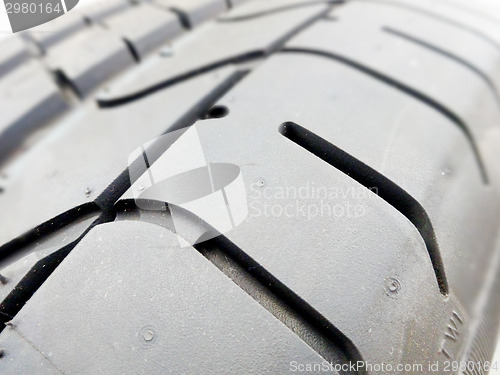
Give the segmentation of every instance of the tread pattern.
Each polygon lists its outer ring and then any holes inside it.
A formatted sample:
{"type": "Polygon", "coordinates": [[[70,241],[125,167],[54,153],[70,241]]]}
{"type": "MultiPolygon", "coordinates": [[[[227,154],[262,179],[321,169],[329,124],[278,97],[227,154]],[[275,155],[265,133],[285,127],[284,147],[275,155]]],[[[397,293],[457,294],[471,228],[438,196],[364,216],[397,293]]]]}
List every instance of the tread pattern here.
{"type": "MultiPolygon", "coordinates": [[[[142,1],[113,0],[55,20],[51,34],[39,27],[5,43],[6,57],[0,61],[0,93],[8,109],[0,121],[0,198],[2,225],[0,243],[0,319],[7,327],[0,334],[0,373],[37,373],[122,372],[140,368],[143,372],[197,373],[201,367],[208,373],[288,373],[290,358],[309,363],[358,361],[392,364],[467,358],[487,360],[493,345],[492,313],[499,307],[480,303],[494,286],[500,222],[500,173],[496,158],[499,136],[500,26],[488,15],[492,8],[469,13],[462,1],[384,0],[324,1],[158,0],[142,1]],[[150,212],[134,207],[126,157],[137,147],[158,135],[193,125],[207,145],[206,161],[239,164],[247,190],[328,185],[344,192],[334,203],[363,208],[362,216],[291,218],[259,215],[222,236],[179,253],[172,251],[175,238],[170,211],[150,212]],[[446,340],[450,319],[461,327],[457,338],[446,340]],[[377,189],[378,194],[345,195],[360,189],[377,189]],[[210,117],[212,107],[226,109],[222,118],[210,117]],[[121,350],[112,345],[146,354],[148,361],[121,350]],[[74,351],[76,338],[88,351],[74,351]],[[189,352],[195,367],[182,360],[189,352]],[[395,189],[401,201],[391,201],[395,189]]],[[[168,162],[166,148],[155,143],[143,151],[149,157],[148,174],[168,162]]],[[[281,206],[297,199],[259,196],[251,202],[281,206]]],[[[214,224],[189,217],[186,221],[195,234],[214,224]]]]}

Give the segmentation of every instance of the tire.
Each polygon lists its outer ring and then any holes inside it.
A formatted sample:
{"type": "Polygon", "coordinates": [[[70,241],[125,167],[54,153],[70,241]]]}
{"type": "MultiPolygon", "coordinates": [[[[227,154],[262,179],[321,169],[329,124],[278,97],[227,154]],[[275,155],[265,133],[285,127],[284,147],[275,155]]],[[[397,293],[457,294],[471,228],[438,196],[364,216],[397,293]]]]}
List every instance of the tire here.
{"type": "Polygon", "coordinates": [[[492,0],[401,0],[313,1],[171,0],[135,1],[115,0],[76,10],[52,22],[50,34],[41,26],[4,41],[0,63],[0,93],[3,105],[0,120],[0,320],[0,373],[5,374],[212,374],[281,374],[299,372],[355,374],[486,374],[497,366],[492,360],[499,325],[500,189],[500,27],[499,6],[492,0]]]}

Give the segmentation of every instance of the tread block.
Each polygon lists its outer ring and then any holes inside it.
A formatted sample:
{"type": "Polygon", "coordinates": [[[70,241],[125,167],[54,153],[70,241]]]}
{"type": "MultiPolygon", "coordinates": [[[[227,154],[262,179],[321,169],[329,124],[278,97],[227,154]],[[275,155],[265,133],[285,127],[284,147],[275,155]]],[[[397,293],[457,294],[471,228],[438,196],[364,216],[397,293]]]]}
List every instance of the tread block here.
{"type": "Polygon", "coordinates": [[[101,84],[124,69],[134,64],[134,60],[123,41],[115,35],[105,30],[96,27],[92,27],[74,36],[55,46],[50,50],[46,60],[50,69],[56,72],[61,72],[70,83],[79,96],[83,97],[87,95],[101,84]]]}
{"type": "Polygon", "coordinates": [[[130,10],[112,17],[108,18],[102,22],[106,26],[112,31],[123,37],[132,47],[139,58],[145,57],[148,53],[166,43],[182,33],[183,29],[177,16],[172,13],[164,11],[147,4],[137,6],[130,10]]]}
{"type": "Polygon", "coordinates": [[[48,72],[35,60],[22,65],[2,78],[0,82],[0,111],[2,115],[0,119],[0,160],[3,161],[19,145],[26,135],[44,125],[49,121],[69,108],[68,104],[48,72]]]}
{"type": "Polygon", "coordinates": [[[93,229],[71,253],[45,283],[12,322],[12,326],[0,334],[0,344],[7,354],[0,362],[0,371],[8,373],[7,369],[15,366],[27,373],[38,373],[39,362],[24,356],[22,365],[14,362],[27,348],[14,355],[14,360],[8,361],[9,352],[20,349],[12,331],[31,343],[32,347],[49,358],[52,364],[64,373],[126,373],[151,374],[160,372],[171,374],[198,374],[201,367],[205,373],[249,373],[250,366],[253,374],[275,374],[289,372],[291,359],[301,363],[321,363],[323,359],[208,261],[193,248],[180,248],[177,237],[166,229],[150,224],[135,222],[119,222],[99,226],[93,229]]]}
{"type": "Polygon", "coordinates": [[[7,39],[2,41],[0,45],[0,49],[2,52],[0,59],[0,78],[9,72],[13,69],[17,67],[22,63],[29,59],[30,55],[25,43],[20,37],[16,36],[12,36],[7,39]]]}
{"type": "Polygon", "coordinates": [[[94,103],[90,102],[71,116],[66,117],[53,130],[52,136],[41,146],[12,161],[3,172],[9,177],[5,181],[4,190],[0,197],[2,230],[0,232],[0,247],[30,230],[48,222],[53,218],[76,207],[94,200],[127,168],[128,157],[133,150],[144,142],[159,135],[181,121],[211,97],[212,93],[231,83],[235,73],[233,68],[228,67],[181,84],[170,90],[126,106],[113,109],[103,110],[96,108],[94,103]],[[82,140],[90,141],[92,146],[82,140]]]}
{"type": "Polygon", "coordinates": [[[192,0],[188,1],[168,0],[155,0],[155,3],[167,9],[171,9],[179,12],[186,21],[188,27],[193,28],[206,21],[214,18],[221,13],[227,10],[227,4],[225,0],[192,0]]]}

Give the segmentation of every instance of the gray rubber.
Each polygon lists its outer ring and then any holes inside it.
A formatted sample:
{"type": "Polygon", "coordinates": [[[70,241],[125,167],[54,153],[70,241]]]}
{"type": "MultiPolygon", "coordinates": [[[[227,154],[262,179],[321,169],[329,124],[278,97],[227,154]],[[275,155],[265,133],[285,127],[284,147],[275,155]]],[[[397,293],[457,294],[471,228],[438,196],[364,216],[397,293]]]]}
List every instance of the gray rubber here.
{"type": "MultiPolygon", "coordinates": [[[[465,374],[486,374],[496,341],[499,316],[500,208],[500,20],[494,19],[495,1],[485,0],[482,6],[462,0],[259,1],[177,0],[133,1],[118,0],[75,11],[53,22],[51,34],[32,29],[5,43],[0,61],[0,185],[0,331],[0,374],[196,374],[286,374],[310,364],[313,373],[325,372],[326,364],[344,365],[341,374],[430,374],[429,363],[436,363],[444,375],[447,363],[470,364],[465,374]],[[216,238],[179,250],[176,235],[198,234],[207,224],[186,212],[186,234],[175,228],[171,211],[150,211],[136,207],[132,192],[141,188],[129,179],[128,156],[137,148],[162,134],[194,125],[204,144],[203,152],[208,163],[230,163],[239,166],[246,192],[317,186],[333,187],[340,193],[326,201],[328,207],[362,207],[362,213],[322,216],[256,215],[216,238]],[[397,369],[399,364],[424,367],[397,369]]],[[[166,145],[147,150],[149,174],[169,162],[166,145]]],[[[247,204],[294,205],[298,197],[250,196],[247,204]]]]}

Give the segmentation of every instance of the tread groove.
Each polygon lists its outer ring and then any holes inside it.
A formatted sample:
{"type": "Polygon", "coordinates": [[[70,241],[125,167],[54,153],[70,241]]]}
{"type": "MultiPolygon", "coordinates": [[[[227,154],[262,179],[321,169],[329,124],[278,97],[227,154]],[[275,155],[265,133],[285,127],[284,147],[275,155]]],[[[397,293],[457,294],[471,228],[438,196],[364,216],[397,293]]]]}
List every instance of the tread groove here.
{"type": "Polygon", "coordinates": [[[135,47],[134,47],[133,43],[126,38],[124,38],[122,39],[130,53],[132,57],[136,63],[140,63],[141,59],[139,54],[135,47]]]}
{"type": "Polygon", "coordinates": [[[492,92],[495,97],[496,102],[500,105],[500,97],[497,89],[495,85],[489,77],[473,64],[452,53],[442,49],[430,43],[390,27],[385,26],[381,29],[385,32],[390,35],[395,36],[407,41],[428,49],[437,53],[463,66],[471,71],[484,81],[492,92]]]}
{"type": "Polygon", "coordinates": [[[245,21],[267,16],[300,8],[314,6],[320,4],[342,4],[346,0],[313,0],[315,1],[310,1],[282,6],[241,16],[222,18],[218,18],[216,22],[223,23],[228,23],[245,21]]]}
{"type": "Polygon", "coordinates": [[[426,10],[411,5],[388,0],[357,0],[355,1],[368,2],[376,4],[402,8],[420,14],[466,31],[487,42],[492,45],[497,49],[500,50],[500,44],[492,38],[478,30],[474,28],[461,23],[454,20],[426,10]]]}
{"type": "Polygon", "coordinates": [[[64,97],[67,98],[68,102],[71,103],[75,101],[82,100],[84,96],[67,76],[63,70],[59,69],[53,71],[54,82],[58,86],[59,90],[63,93],[64,97]]]}
{"type": "Polygon", "coordinates": [[[114,216],[109,216],[103,212],[77,239],[65,246],[37,262],[0,304],[0,324],[0,332],[5,328],[8,322],[14,318],[17,314],[34,294],[43,284],[65,258],[94,227],[105,222],[110,222],[114,220],[114,216]]]}
{"type": "Polygon", "coordinates": [[[57,216],[29,231],[21,236],[14,239],[0,247],[0,262],[15,253],[19,249],[35,241],[41,237],[52,233],[70,224],[76,220],[90,214],[99,212],[99,207],[93,203],[87,203],[74,208],[57,216]]]}
{"type": "MultiPolygon", "coordinates": [[[[313,349],[322,357],[330,363],[354,363],[362,360],[361,355],[353,343],[325,317],[277,279],[263,267],[223,235],[193,246],[209,261],[245,292],[313,349]]],[[[361,368],[359,373],[364,374],[361,368]]]]}
{"type": "Polygon", "coordinates": [[[368,188],[376,186],[378,190],[378,195],[400,212],[417,228],[426,245],[441,293],[446,296],[449,292],[447,280],[438,244],[431,221],[424,208],[414,198],[398,185],[386,177],[354,157],[312,132],[293,122],[286,122],[279,127],[279,132],[285,137],[345,174],[364,186],[368,188]]]}
{"type": "Polygon", "coordinates": [[[129,95],[110,99],[97,99],[97,104],[102,108],[108,108],[122,105],[142,99],[157,92],[199,76],[228,65],[244,63],[262,58],[264,54],[259,51],[256,51],[223,60],[192,70],[188,72],[166,80],[129,95]]]}
{"type": "Polygon", "coordinates": [[[169,9],[172,13],[176,14],[183,28],[187,30],[191,30],[194,28],[189,19],[189,17],[186,13],[179,9],[174,7],[170,7],[169,9]]]}
{"type": "Polygon", "coordinates": [[[283,53],[301,53],[324,57],[337,61],[351,67],[387,84],[401,91],[427,105],[443,115],[456,125],[462,132],[466,138],[471,148],[474,155],[484,184],[489,185],[489,178],[478,147],[474,138],[468,127],[460,117],[440,103],[428,96],[400,82],[395,80],[384,74],[374,70],[351,59],[329,52],[311,49],[301,48],[295,48],[289,47],[282,50],[283,53]]]}

